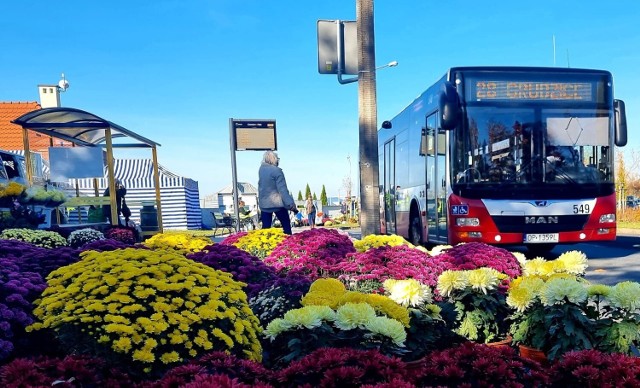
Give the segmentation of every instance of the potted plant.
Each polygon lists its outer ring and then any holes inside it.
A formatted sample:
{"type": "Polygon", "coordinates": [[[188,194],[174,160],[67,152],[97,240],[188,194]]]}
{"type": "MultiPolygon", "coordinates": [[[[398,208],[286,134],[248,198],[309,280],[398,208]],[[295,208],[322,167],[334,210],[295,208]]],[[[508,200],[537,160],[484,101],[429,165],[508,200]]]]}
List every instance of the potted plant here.
{"type": "Polygon", "coordinates": [[[640,341],[640,283],[625,281],[612,286],[601,285],[597,284],[590,286],[587,290],[590,300],[590,316],[594,318],[596,329],[596,348],[603,351],[638,355],[638,345],[640,341]]]}
{"type": "Polygon", "coordinates": [[[445,303],[451,304],[456,314],[453,326],[456,333],[472,341],[483,343],[488,343],[507,339],[509,326],[506,320],[510,311],[506,303],[506,295],[504,289],[499,287],[501,283],[507,276],[492,268],[483,267],[478,269],[461,271],[449,270],[445,271],[438,277],[437,290],[445,303]]]}
{"type": "Polygon", "coordinates": [[[515,310],[510,318],[512,322],[510,330],[515,343],[520,345],[522,350],[528,346],[543,351],[550,360],[554,359],[568,351],[573,350],[592,349],[594,344],[593,334],[595,329],[594,321],[587,316],[588,305],[587,288],[584,281],[574,276],[558,274],[552,276],[546,281],[536,276],[526,276],[514,280],[511,285],[505,302],[515,310]]]}

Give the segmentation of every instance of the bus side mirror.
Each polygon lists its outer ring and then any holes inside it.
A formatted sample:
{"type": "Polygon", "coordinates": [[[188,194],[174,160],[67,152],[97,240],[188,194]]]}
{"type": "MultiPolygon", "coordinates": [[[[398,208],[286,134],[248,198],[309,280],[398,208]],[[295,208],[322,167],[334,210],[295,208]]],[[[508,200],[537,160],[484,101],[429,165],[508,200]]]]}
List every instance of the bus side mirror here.
{"type": "Polygon", "coordinates": [[[624,101],[615,99],[614,102],[614,108],[615,112],[614,115],[615,137],[615,145],[621,147],[627,145],[627,126],[625,106],[624,101]]]}
{"type": "Polygon", "coordinates": [[[458,121],[460,114],[460,101],[455,86],[449,82],[445,82],[442,86],[439,101],[439,108],[441,116],[441,120],[440,127],[449,130],[453,129],[458,125],[458,121]]]}

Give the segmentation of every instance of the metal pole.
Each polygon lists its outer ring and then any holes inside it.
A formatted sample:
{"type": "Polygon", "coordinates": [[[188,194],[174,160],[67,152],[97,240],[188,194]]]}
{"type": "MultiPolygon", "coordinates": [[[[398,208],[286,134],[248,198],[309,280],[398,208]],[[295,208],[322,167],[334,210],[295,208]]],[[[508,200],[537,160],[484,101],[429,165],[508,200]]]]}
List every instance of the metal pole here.
{"type": "Polygon", "coordinates": [[[230,152],[231,156],[232,176],[232,197],[234,209],[235,219],[236,219],[235,226],[236,232],[239,231],[239,225],[238,192],[237,176],[236,153],[236,144],[234,122],[233,118],[229,119],[230,152]]]}
{"type": "Polygon", "coordinates": [[[373,11],[373,0],[357,0],[356,14],[357,18],[357,30],[359,69],[358,95],[359,105],[359,157],[361,209],[360,220],[362,237],[372,234],[380,234],[380,226],[379,181],[378,158],[377,115],[374,24],[373,11]]]}
{"type": "Polygon", "coordinates": [[[157,148],[155,143],[152,148],[152,155],[153,167],[154,179],[155,193],[157,212],[157,220],[159,233],[164,233],[163,227],[162,216],[161,191],[158,163],[157,152],[157,148]]]}
{"type": "Polygon", "coordinates": [[[113,151],[111,129],[110,127],[105,129],[105,138],[107,154],[107,168],[108,172],[107,183],[109,190],[110,195],[111,215],[111,226],[119,226],[119,218],[117,207],[116,193],[115,180],[115,172],[113,155],[113,151]]]}

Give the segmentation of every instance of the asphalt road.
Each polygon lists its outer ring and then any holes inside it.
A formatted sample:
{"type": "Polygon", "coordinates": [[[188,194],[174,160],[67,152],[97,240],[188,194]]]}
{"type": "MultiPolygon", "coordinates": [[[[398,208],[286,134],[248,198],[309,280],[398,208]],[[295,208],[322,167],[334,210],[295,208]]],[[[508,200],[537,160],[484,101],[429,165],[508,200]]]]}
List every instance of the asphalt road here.
{"type": "Polygon", "coordinates": [[[640,235],[630,234],[619,234],[616,241],[608,242],[601,242],[585,243],[570,245],[561,245],[552,250],[549,258],[554,258],[566,251],[573,250],[578,250],[584,252],[588,259],[589,268],[587,268],[586,279],[592,282],[612,285],[618,282],[630,280],[629,281],[640,282],[640,235]]]}

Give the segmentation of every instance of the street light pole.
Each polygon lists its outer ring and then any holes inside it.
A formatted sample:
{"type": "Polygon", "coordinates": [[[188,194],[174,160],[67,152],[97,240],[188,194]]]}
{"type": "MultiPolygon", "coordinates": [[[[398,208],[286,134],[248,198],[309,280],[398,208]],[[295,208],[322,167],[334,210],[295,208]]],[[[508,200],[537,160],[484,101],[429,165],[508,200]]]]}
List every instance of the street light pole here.
{"type": "Polygon", "coordinates": [[[356,12],[357,18],[358,63],[359,69],[358,80],[359,120],[359,159],[361,210],[360,215],[361,235],[363,239],[367,235],[380,233],[379,175],[377,124],[376,72],[375,61],[375,49],[373,7],[373,0],[357,0],[356,12]]]}
{"type": "Polygon", "coordinates": [[[348,199],[346,205],[348,206],[347,211],[348,217],[351,218],[352,214],[351,207],[352,209],[352,177],[351,160],[351,156],[349,155],[347,157],[349,164],[348,189],[348,193],[347,195],[348,199]]]}

